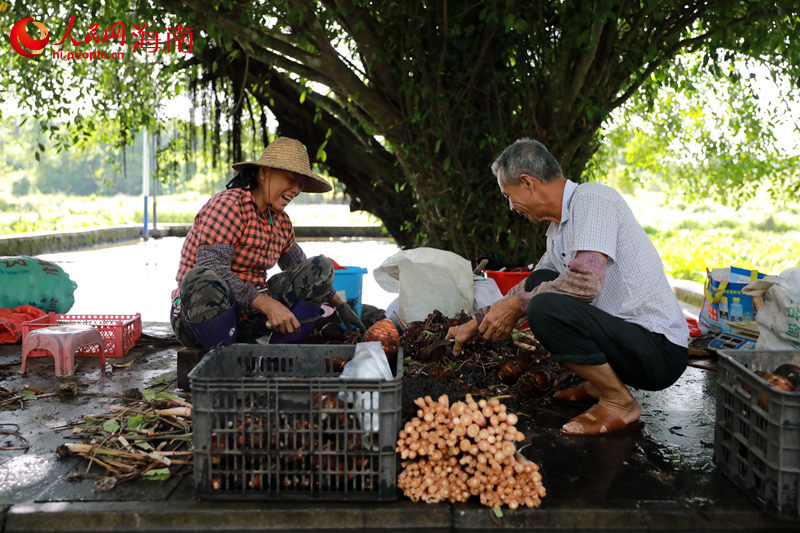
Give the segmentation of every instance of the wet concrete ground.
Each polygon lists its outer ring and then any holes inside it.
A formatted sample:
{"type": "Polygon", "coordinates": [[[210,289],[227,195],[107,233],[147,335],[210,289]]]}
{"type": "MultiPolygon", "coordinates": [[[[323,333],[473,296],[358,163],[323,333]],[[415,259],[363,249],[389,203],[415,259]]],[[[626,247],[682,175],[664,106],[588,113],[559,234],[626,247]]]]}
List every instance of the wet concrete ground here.
{"type": "MultiPolygon", "coordinates": [[[[151,388],[175,392],[177,344],[159,338],[169,333],[165,324],[148,324],[143,339],[126,358],[111,361],[102,372],[97,359],[82,359],[73,378],[55,378],[50,358],[32,358],[27,375],[19,375],[20,345],[0,346],[0,375],[3,387],[13,390],[34,386],[46,393],[68,380],[78,383],[79,396],[62,400],[56,396],[27,401],[22,408],[0,410],[0,428],[8,430],[15,424],[31,446],[27,451],[0,451],[0,496],[3,531],[160,531],[228,529],[245,530],[319,529],[324,530],[477,530],[498,528],[622,530],[797,530],[799,524],[775,519],[761,512],[745,495],[716,470],[713,463],[714,417],[713,372],[690,367],[675,386],[660,393],[636,392],[644,411],[645,429],[638,435],[592,438],[566,438],[559,435],[558,427],[580,410],[545,400],[530,416],[526,455],[539,463],[548,493],[540,509],[508,511],[499,519],[477,503],[453,505],[411,503],[403,498],[387,503],[219,502],[196,500],[191,477],[174,478],[166,482],[139,481],[107,491],[94,490],[100,471],[91,471],[85,479],[69,482],[69,477],[85,473],[85,464],[75,459],[57,459],[55,448],[67,441],[69,432],[59,428],[120,401],[101,394],[123,394],[132,389],[151,388]],[[130,367],[118,367],[125,361],[134,361],[130,367]]],[[[19,445],[19,440],[6,435],[0,441],[5,446],[19,445]]]]}
{"type": "MultiPolygon", "coordinates": [[[[240,531],[276,531],[306,529],[322,531],[365,530],[475,531],[501,528],[541,530],[676,531],[799,530],[800,523],[775,518],[764,513],[714,467],[713,458],[715,404],[713,371],[689,368],[677,383],[663,392],[635,391],[643,409],[644,431],[636,435],[588,438],[562,437],[557,429],[580,410],[545,400],[529,416],[525,454],[539,463],[548,493],[540,508],[504,512],[501,519],[476,502],[455,505],[411,503],[403,498],[386,503],[222,502],[197,500],[190,477],[174,478],[166,482],[139,481],[107,491],[95,491],[96,470],[80,481],[69,481],[70,477],[85,472],[85,463],[56,457],[55,448],[65,442],[69,432],[58,428],[120,401],[102,394],[123,394],[132,389],[151,388],[176,392],[176,345],[169,337],[169,326],[162,322],[146,323],[143,338],[126,358],[107,361],[106,369],[100,369],[98,359],[81,358],[74,378],[54,378],[51,358],[31,358],[27,375],[20,376],[21,345],[0,345],[0,386],[12,391],[33,386],[47,393],[66,381],[76,381],[78,397],[62,399],[55,395],[25,402],[22,408],[0,409],[0,430],[7,432],[17,426],[30,449],[0,451],[0,531],[200,531],[222,529],[240,531]],[[133,361],[127,368],[119,364],[133,361]]],[[[20,439],[2,433],[0,446],[20,446],[20,439]]],[[[84,288],[99,294],[101,289],[84,280],[84,288]]],[[[123,267],[135,272],[135,264],[123,267]]]]}

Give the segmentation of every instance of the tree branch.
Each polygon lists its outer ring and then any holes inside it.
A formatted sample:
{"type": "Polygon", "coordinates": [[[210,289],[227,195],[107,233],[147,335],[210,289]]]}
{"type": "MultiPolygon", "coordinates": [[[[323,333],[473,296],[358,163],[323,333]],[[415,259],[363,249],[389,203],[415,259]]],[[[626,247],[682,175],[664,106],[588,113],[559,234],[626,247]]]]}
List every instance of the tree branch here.
{"type": "Polygon", "coordinates": [[[397,165],[395,156],[387,151],[364,131],[357,135],[348,128],[344,128],[339,118],[324,111],[320,117],[314,103],[307,101],[300,104],[298,87],[289,84],[287,79],[277,75],[269,84],[259,85],[254,94],[261,103],[270,107],[278,120],[280,133],[299,139],[306,144],[311,155],[325,140],[325,134],[330,129],[332,133],[327,140],[326,151],[328,155],[324,165],[331,171],[332,175],[341,177],[351,198],[351,209],[364,209],[381,219],[389,232],[400,246],[412,246],[417,229],[414,224],[407,223],[416,219],[411,187],[399,187],[404,181],[403,173],[397,165]],[[274,105],[269,105],[269,99],[274,100],[274,105]]]}
{"type": "Polygon", "coordinates": [[[732,20],[724,28],[718,27],[698,36],[681,40],[666,50],[655,60],[649,64],[642,73],[638,80],[631,85],[618,97],[611,101],[611,105],[610,109],[614,109],[626,101],[644,82],[650,75],[668,59],[672,57],[679,50],[703,43],[724,29],[729,29],[759,19],[757,14],[732,20]]]}
{"type": "Polygon", "coordinates": [[[245,52],[255,59],[269,65],[273,65],[291,72],[295,73],[304,78],[328,85],[331,81],[317,69],[309,67],[318,61],[317,58],[263,32],[251,28],[224,16],[220,17],[219,13],[210,9],[206,3],[193,0],[161,0],[162,4],[174,6],[183,5],[195,11],[209,26],[216,25],[228,32],[242,48],[245,52]],[[258,44],[260,51],[254,48],[253,44],[258,44]],[[260,45],[264,41],[266,46],[260,45]]]}
{"type": "Polygon", "coordinates": [[[401,120],[397,111],[377,96],[375,92],[354,75],[352,70],[343,63],[338,52],[334,49],[312,7],[306,6],[300,8],[300,13],[304,20],[308,29],[315,38],[315,45],[320,54],[320,70],[326,73],[331,82],[330,88],[344,96],[349,97],[358,105],[372,118],[371,122],[373,126],[392,124],[399,124],[401,120]],[[361,101],[355,101],[359,96],[361,101]]]}
{"type": "Polygon", "coordinates": [[[358,50],[363,65],[366,71],[365,76],[369,78],[374,86],[390,87],[394,86],[394,79],[388,67],[389,61],[376,61],[375,56],[382,51],[383,40],[380,38],[375,19],[368,10],[359,7],[349,0],[322,0],[329,12],[336,14],[340,12],[347,14],[354,13],[353,19],[362,24],[351,24],[348,16],[336,16],[337,20],[358,45],[358,50]],[[364,29],[359,29],[362,25],[364,29]]]}
{"type": "Polygon", "coordinates": [[[567,101],[574,101],[586,81],[587,75],[595,60],[601,33],[608,22],[601,22],[596,11],[593,15],[590,30],[589,43],[582,53],[578,55],[575,62],[576,64],[571,77],[571,81],[567,95],[567,101]]]}

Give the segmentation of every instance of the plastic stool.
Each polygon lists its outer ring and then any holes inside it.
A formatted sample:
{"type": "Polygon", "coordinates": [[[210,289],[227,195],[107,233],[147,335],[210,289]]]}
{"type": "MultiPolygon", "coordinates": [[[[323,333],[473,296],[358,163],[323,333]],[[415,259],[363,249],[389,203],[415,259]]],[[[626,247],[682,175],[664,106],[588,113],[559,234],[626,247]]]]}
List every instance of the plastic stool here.
{"type": "Polygon", "coordinates": [[[104,356],[104,342],[100,331],[93,326],[78,324],[53,326],[37,329],[29,332],[23,341],[21,373],[26,373],[27,359],[30,352],[37,349],[46,350],[51,354],[35,354],[30,357],[52,355],[55,361],[55,376],[61,376],[72,375],[74,368],[74,358],[76,350],[83,346],[90,345],[98,345],[101,364],[104,368],[105,363],[104,356]]]}

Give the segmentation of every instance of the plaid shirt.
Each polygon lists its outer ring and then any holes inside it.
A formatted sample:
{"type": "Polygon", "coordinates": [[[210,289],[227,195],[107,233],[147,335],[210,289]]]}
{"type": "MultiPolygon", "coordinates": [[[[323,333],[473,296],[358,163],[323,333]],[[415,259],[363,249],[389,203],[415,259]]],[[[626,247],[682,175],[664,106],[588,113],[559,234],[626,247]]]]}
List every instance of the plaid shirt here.
{"type": "Polygon", "coordinates": [[[196,257],[199,246],[228,245],[234,248],[231,266],[232,272],[242,281],[251,283],[255,287],[264,287],[266,283],[266,272],[276,264],[280,258],[294,247],[296,242],[293,228],[288,215],[284,212],[273,212],[271,225],[268,219],[258,208],[250,191],[236,188],[223,191],[212,197],[198,213],[182,247],[180,264],[176,279],[179,284],[188,271],[196,265],[196,257]]]}

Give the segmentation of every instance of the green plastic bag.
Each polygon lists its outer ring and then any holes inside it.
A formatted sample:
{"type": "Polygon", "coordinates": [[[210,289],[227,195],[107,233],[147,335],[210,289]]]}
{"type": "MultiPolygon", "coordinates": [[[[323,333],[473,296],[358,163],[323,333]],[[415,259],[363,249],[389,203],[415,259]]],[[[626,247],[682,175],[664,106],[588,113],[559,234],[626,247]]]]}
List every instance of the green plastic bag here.
{"type": "Polygon", "coordinates": [[[47,312],[62,314],[67,313],[74,303],[74,291],[78,285],[57,265],[34,257],[22,256],[2,256],[0,260],[0,308],[12,309],[24,305],[30,305],[47,312]]]}

